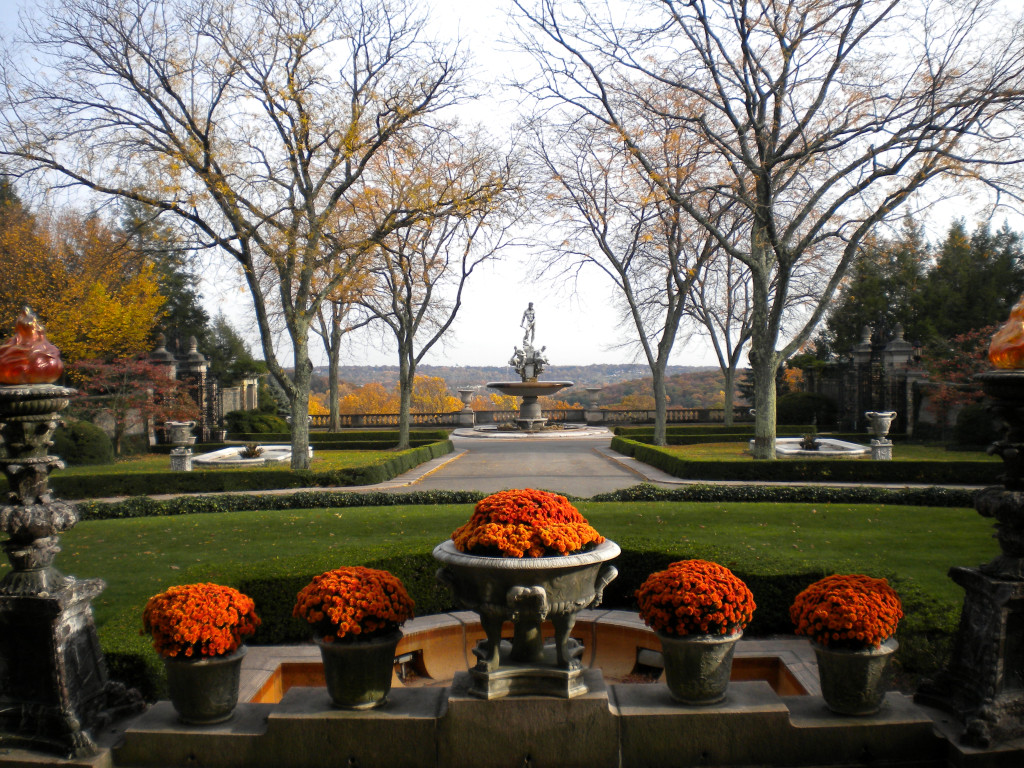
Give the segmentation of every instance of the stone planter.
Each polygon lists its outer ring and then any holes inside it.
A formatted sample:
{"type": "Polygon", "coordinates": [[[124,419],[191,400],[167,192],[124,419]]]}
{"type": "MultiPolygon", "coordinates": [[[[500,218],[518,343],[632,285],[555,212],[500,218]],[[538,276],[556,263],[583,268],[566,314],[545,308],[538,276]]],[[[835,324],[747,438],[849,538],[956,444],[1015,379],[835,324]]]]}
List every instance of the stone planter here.
{"type": "Polygon", "coordinates": [[[893,638],[889,638],[878,649],[854,650],[833,649],[812,642],[816,654],[823,697],[828,708],[838,714],[860,716],[875,714],[879,711],[888,688],[887,669],[899,643],[893,638]]]}
{"type": "Polygon", "coordinates": [[[387,703],[387,696],[391,689],[395,651],[403,633],[399,629],[389,635],[368,640],[324,642],[319,638],[315,641],[321,652],[327,691],[334,706],[341,709],[362,710],[377,708],[387,703]]]}
{"type": "Polygon", "coordinates": [[[193,659],[165,658],[164,663],[168,681],[169,697],[182,722],[190,724],[203,725],[222,722],[231,718],[238,701],[241,665],[247,649],[242,645],[236,652],[222,656],[193,659]]]}
{"type": "Polygon", "coordinates": [[[613,542],[607,540],[589,552],[566,556],[507,558],[478,556],[459,552],[450,539],[437,546],[432,555],[444,565],[438,570],[438,579],[449,587],[460,606],[479,614],[486,637],[473,651],[478,661],[472,672],[475,683],[471,693],[486,699],[511,694],[536,694],[572,697],[586,692],[579,659],[583,648],[569,637],[579,610],[600,604],[605,586],[615,578],[618,570],[608,562],[619,554],[620,548],[613,542]],[[550,619],[554,628],[553,642],[545,645],[541,623],[550,619]],[[512,621],[514,634],[511,644],[500,639],[504,621],[512,621]]]}
{"type": "Polygon", "coordinates": [[[731,673],[733,659],[736,643],[742,636],[742,630],[730,635],[692,635],[680,636],[657,633],[661,641],[666,681],[670,694],[674,700],[684,704],[701,706],[715,704],[724,700],[731,673]]]}

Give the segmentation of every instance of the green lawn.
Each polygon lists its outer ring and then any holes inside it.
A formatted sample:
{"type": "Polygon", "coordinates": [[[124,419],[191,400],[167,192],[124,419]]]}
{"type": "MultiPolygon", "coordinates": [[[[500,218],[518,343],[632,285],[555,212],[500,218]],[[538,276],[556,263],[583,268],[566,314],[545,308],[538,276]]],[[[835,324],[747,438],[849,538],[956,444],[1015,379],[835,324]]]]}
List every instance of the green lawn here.
{"type": "MultiPolygon", "coordinates": [[[[896,443],[893,450],[893,461],[973,461],[996,462],[1001,460],[997,457],[988,455],[983,451],[950,451],[939,445],[908,444],[896,443]]],[[[667,446],[660,449],[687,460],[726,461],[750,461],[748,442],[723,442],[678,446],[667,446]]],[[[870,456],[865,456],[863,460],[870,460],[870,456]]],[[[829,460],[834,457],[821,457],[829,460]]],[[[813,459],[815,457],[800,457],[813,459]]]]}
{"type": "MultiPolygon", "coordinates": [[[[69,466],[60,474],[71,475],[85,475],[89,476],[111,474],[142,473],[165,470],[170,472],[170,457],[166,454],[148,454],[119,460],[112,464],[103,465],[69,466]]],[[[394,455],[395,451],[383,450],[315,450],[310,469],[314,471],[325,471],[375,465],[385,462],[394,455]]],[[[258,466],[228,469],[223,468],[211,469],[194,465],[194,472],[243,472],[255,469],[264,470],[270,469],[291,470],[288,462],[277,466],[258,466]]]]}
{"type": "MultiPolygon", "coordinates": [[[[344,564],[358,564],[407,555],[425,555],[471,515],[472,505],[439,505],[226,513],[83,522],[63,535],[57,567],[80,578],[101,577],[109,586],[93,605],[99,627],[115,618],[116,632],[133,632],[146,598],[174,584],[208,580],[236,583],[241,577],[296,575],[306,576],[344,564]]],[[[951,565],[976,565],[989,560],[997,553],[990,523],[969,509],[858,505],[714,503],[582,503],[578,506],[600,532],[632,551],[664,552],[674,556],[711,558],[743,572],[774,574],[818,569],[895,577],[900,584],[914,585],[930,600],[955,614],[963,594],[945,575],[951,565]]]]}

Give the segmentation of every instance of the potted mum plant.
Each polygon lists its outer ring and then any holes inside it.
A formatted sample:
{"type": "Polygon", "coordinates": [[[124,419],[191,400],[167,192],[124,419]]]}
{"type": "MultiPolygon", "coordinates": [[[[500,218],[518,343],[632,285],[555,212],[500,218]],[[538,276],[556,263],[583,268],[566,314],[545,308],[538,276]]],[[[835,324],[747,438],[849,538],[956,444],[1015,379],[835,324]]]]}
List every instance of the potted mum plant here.
{"type": "Polygon", "coordinates": [[[172,587],[150,598],[144,608],[142,633],[152,636],[154,650],[164,659],[171,702],[183,723],[207,724],[225,721],[232,716],[238,700],[241,663],[246,651],[242,641],[261,624],[251,598],[232,588],[210,583],[200,583],[172,587]]]}
{"type": "Polygon", "coordinates": [[[385,705],[391,686],[394,656],[397,645],[402,636],[401,625],[413,616],[414,602],[399,579],[389,572],[360,566],[348,566],[320,574],[298,593],[292,615],[310,623],[323,661],[326,685],[333,704],[339,708],[359,710],[385,705]]]}
{"type": "Polygon", "coordinates": [[[724,566],[704,560],[686,560],[670,564],[666,569],[650,575],[636,592],[640,617],[659,635],[662,645],[666,679],[672,699],[690,705],[708,705],[722,701],[726,695],[735,647],[756,608],[752,593],[745,583],[724,566]]]}
{"type": "Polygon", "coordinates": [[[893,636],[903,613],[899,597],[886,580],[859,575],[828,575],[799,593],[789,611],[797,633],[810,638],[817,657],[822,694],[827,706],[836,713],[851,715],[871,715],[880,709],[886,691],[885,673],[898,644],[893,636]]]}
{"type": "Polygon", "coordinates": [[[434,557],[443,563],[437,577],[451,588],[457,603],[479,614],[486,637],[473,651],[479,660],[474,669],[475,694],[486,698],[543,687],[546,693],[568,697],[586,693],[578,660],[583,648],[569,638],[578,610],[599,604],[605,587],[618,573],[607,561],[620,554],[618,546],[602,537],[564,496],[533,489],[512,489],[493,494],[478,502],[470,520],[434,549],[434,557]],[[515,633],[505,658],[525,666],[521,673],[509,673],[507,679],[492,687],[489,675],[502,666],[501,633],[503,621],[512,620],[515,633]],[[550,618],[555,632],[553,645],[546,650],[540,624],[550,618]],[[567,674],[532,675],[530,669],[540,666],[562,670],[567,674]]]}

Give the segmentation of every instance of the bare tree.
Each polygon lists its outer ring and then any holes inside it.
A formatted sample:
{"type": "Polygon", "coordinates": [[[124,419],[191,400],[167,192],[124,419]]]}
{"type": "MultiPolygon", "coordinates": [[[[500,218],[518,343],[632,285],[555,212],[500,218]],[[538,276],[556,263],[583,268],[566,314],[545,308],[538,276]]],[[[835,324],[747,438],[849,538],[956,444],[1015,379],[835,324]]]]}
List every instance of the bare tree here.
{"type": "Polygon", "coordinates": [[[351,260],[372,249],[395,229],[462,208],[475,196],[491,194],[463,183],[436,184],[414,204],[376,212],[370,230],[338,214],[352,214],[363,195],[374,158],[457,97],[460,64],[454,53],[424,39],[424,18],[398,0],[292,0],[284,4],[265,0],[57,0],[23,28],[23,43],[35,56],[9,53],[0,64],[0,152],[22,173],[47,172],[52,183],[81,185],[104,195],[141,202],[173,214],[205,244],[229,255],[241,268],[251,296],[268,369],[290,398],[294,468],[308,467],[309,331],[319,308],[350,271],[331,264],[341,253],[351,260]],[[290,374],[275,352],[268,291],[281,310],[291,348],[290,374]]]}
{"type": "Polygon", "coordinates": [[[942,180],[983,183],[999,195],[1018,195],[1019,187],[1009,175],[1020,158],[1019,130],[1024,78],[1024,38],[1020,16],[1008,19],[1005,6],[984,0],[969,3],[941,0],[647,0],[616,16],[619,6],[595,5],[581,0],[513,0],[520,12],[522,45],[536,56],[542,74],[522,85],[550,110],[587,115],[616,131],[649,178],[713,235],[723,249],[750,269],[753,304],[750,359],[755,381],[756,418],[755,457],[774,458],[776,372],[783,361],[806,341],[825,312],[864,235],[921,190],[942,180]],[[672,186],[636,129],[638,109],[661,116],[715,151],[702,174],[681,191],[672,186]],[[800,327],[783,328],[795,271],[811,259],[826,279],[800,327]],[[749,212],[750,230],[747,240],[735,243],[698,205],[712,193],[749,212]],[[676,91],[682,110],[667,110],[665,100],[650,95],[676,91]]]}
{"type": "MultiPolygon", "coordinates": [[[[614,285],[651,371],[656,414],[654,444],[666,444],[667,402],[664,376],[693,284],[702,267],[717,253],[718,243],[705,235],[679,205],[639,169],[617,135],[595,120],[577,120],[558,126],[549,121],[535,122],[531,151],[537,165],[535,174],[543,182],[538,204],[551,217],[553,234],[545,233],[544,241],[556,243],[545,269],[567,275],[589,264],[603,271],[614,285]]],[[[678,189],[684,186],[692,169],[685,166],[694,156],[678,147],[678,137],[651,125],[646,143],[661,142],[659,158],[665,183],[678,189]]]]}
{"type": "Polygon", "coordinates": [[[432,186],[460,183],[476,187],[486,185],[493,193],[476,198],[470,205],[396,228],[381,240],[366,268],[372,284],[352,297],[354,301],[387,327],[396,341],[399,363],[399,449],[409,448],[411,403],[417,365],[444,335],[457,317],[470,276],[481,263],[498,257],[512,242],[508,233],[521,216],[519,170],[514,153],[503,155],[478,133],[463,142],[447,131],[425,131],[396,152],[381,154],[378,178],[388,182],[367,192],[372,201],[364,207],[370,216],[387,215],[395,207],[413,206],[419,196],[433,197],[432,186]]]}

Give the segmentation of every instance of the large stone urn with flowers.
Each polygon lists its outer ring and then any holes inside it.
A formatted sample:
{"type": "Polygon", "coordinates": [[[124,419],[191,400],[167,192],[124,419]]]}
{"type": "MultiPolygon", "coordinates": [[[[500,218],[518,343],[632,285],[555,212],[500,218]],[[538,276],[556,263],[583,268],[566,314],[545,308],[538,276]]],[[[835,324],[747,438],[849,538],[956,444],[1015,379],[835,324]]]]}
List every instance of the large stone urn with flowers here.
{"type": "Polygon", "coordinates": [[[881,709],[888,686],[887,671],[899,644],[893,636],[899,620],[903,615],[900,598],[885,580],[862,575],[836,575],[826,577],[812,584],[798,594],[789,612],[797,633],[809,637],[816,655],[823,699],[830,710],[842,715],[873,715],[881,709]]]}
{"type": "Polygon", "coordinates": [[[569,698],[587,693],[580,660],[584,648],[570,636],[578,611],[601,603],[604,588],[617,576],[617,569],[608,562],[621,552],[615,543],[605,540],[564,496],[531,489],[501,491],[479,501],[470,520],[434,549],[434,557],[442,563],[437,578],[449,587],[458,603],[479,615],[486,636],[473,651],[478,661],[470,671],[473,683],[469,693],[489,700],[507,695],[542,694],[569,698]],[[514,623],[511,641],[501,639],[505,621],[514,623]],[[547,642],[543,635],[543,623],[548,619],[553,627],[553,637],[547,642]]]}
{"type": "Polygon", "coordinates": [[[636,592],[640,617],[656,632],[661,642],[667,687],[673,699],[684,704],[701,706],[719,703],[725,699],[730,678],[735,647],[756,608],[752,594],[744,582],[722,565],[702,560],[687,560],[673,563],[666,569],[650,575],[636,592]]]}
{"type": "Polygon", "coordinates": [[[260,624],[252,599],[233,588],[210,583],[173,586],[148,600],[143,613],[143,630],[153,638],[153,647],[164,661],[170,701],[182,722],[195,725],[206,725],[223,722],[231,718],[238,702],[242,661],[246,652],[243,642],[260,624]]]}
{"type": "Polygon", "coordinates": [[[359,711],[386,705],[391,687],[395,652],[402,635],[401,625],[413,615],[414,603],[400,580],[389,572],[360,566],[337,568],[317,576],[297,594],[293,615],[308,622],[314,630],[314,640],[320,649],[327,691],[334,707],[359,711]]]}

